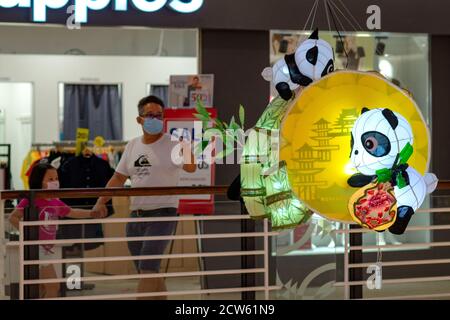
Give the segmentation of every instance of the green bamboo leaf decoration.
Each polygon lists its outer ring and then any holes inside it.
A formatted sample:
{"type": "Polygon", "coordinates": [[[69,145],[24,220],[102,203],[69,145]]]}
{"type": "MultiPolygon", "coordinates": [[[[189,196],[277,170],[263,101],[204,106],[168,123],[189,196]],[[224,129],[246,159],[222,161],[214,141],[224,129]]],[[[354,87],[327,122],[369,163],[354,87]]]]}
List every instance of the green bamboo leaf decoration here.
{"type": "Polygon", "coordinates": [[[241,105],[240,104],[239,111],[239,121],[241,125],[241,128],[244,129],[245,119],[245,110],[243,106],[241,105]]]}
{"type": "Polygon", "coordinates": [[[203,103],[200,99],[201,98],[197,98],[196,106],[195,108],[198,113],[202,115],[203,115],[209,119],[211,118],[209,113],[205,107],[203,103]]]}
{"type": "Polygon", "coordinates": [[[195,116],[195,117],[203,122],[204,120],[205,122],[209,121],[209,118],[206,116],[202,114],[198,113],[193,115],[195,116]]]}
{"type": "Polygon", "coordinates": [[[241,128],[240,127],[239,124],[235,121],[235,117],[233,116],[231,119],[229,126],[229,128],[233,130],[237,130],[241,128]]]}
{"type": "MultiPolygon", "coordinates": [[[[217,118],[211,118],[211,116],[200,99],[197,99],[194,116],[198,119],[202,121],[203,128],[204,132],[204,139],[209,141],[212,136],[217,136],[217,130],[221,131],[221,137],[216,137],[216,143],[223,143],[225,148],[226,149],[216,154],[216,158],[220,158],[225,157],[231,153],[234,149],[234,143],[237,142],[239,143],[238,139],[238,135],[233,134],[229,134],[228,129],[237,130],[241,129],[244,130],[245,116],[245,109],[241,104],[239,107],[239,113],[238,115],[240,124],[236,122],[234,115],[228,123],[217,118]],[[214,134],[209,132],[210,129],[214,129],[214,134]],[[209,128],[210,123],[212,122],[213,128],[209,128]],[[217,141],[217,138],[221,139],[223,141],[217,141]]],[[[203,151],[209,143],[204,141],[202,144],[199,144],[203,151]]]]}

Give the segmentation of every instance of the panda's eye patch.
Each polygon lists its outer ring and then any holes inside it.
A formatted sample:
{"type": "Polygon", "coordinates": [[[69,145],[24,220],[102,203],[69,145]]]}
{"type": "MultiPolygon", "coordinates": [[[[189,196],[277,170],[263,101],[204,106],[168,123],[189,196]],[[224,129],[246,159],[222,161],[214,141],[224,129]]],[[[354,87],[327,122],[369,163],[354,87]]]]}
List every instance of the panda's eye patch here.
{"type": "Polygon", "coordinates": [[[308,50],[306,54],[306,57],[307,61],[313,65],[316,65],[318,57],[318,48],[319,47],[315,46],[314,47],[308,50]]]}
{"type": "Polygon", "coordinates": [[[334,71],[334,64],[333,59],[330,59],[328,62],[321,75],[322,77],[334,71]]]}
{"type": "Polygon", "coordinates": [[[371,131],[372,132],[367,132],[363,134],[361,138],[363,146],[368,153],[376,157],[382,157],[390,153],[391,145],[389,139],[383,134],[379,132],[371,131]]]}

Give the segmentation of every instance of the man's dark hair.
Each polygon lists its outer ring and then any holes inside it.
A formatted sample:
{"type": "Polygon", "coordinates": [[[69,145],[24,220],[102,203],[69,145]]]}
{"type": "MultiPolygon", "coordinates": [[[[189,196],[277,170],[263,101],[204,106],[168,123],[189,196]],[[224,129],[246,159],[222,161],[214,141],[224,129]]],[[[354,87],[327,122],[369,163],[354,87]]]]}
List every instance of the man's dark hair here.
{"type": "Polygon", "coordinates": [[[55,170],[57,169],[50,164],[48,163],[37,163],[33,168],[30,174],[29,179],[29,188],[32,189],[41,189],[43,188],[42,183],[43,180],[45,175],[48,170],[55,170]]]}
{"type": "Polygon", "coordinates": [[[151,95],[141,99],[138,104],[138,109],[139,115],[142,115],[143,109],[144,106],[150,103],[154,103],[159,105],[163,108],[165,107],[164,102],[159,98],[153,95],[151,95]]]}

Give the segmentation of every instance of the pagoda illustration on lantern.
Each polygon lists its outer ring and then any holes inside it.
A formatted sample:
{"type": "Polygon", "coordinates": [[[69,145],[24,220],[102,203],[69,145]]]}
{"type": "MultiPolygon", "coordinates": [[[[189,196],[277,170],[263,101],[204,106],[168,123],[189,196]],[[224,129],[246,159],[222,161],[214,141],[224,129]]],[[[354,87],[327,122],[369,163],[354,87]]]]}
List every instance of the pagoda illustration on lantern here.
{"type": "Polygon", "coordinates": [[[312,130],[313,134],[310,139],[314,141],[316,145],[311,145],[307,143],[297,150],[298,157],[291,159],[295,162],[296,167],[289,170],[296,178],[293,183],[293,187],[297,188],[299,197],[306,200],[315,200],[320,198],[320,191],[328,187],[327,181],[316,181],[316,176],[325,170],[315,165],[324,162],[328,162],[332,161],[332,152],[340,150],[339,145],[332,145],[331,142],[335,137],[343,135],[349,125],[351,129],[353,113],[349,111],[345,114],[341,114],[332,127],[330,122],[322,118],[319,121],[315,122],[312,130]]]}
{"type": "Polygon", "coordinates": [[[315,128],[312,131],[316,133],[316,135],[310,138],[318,142],[318,146],[312,146],[313,150],[317,152],[316,161],[327,162],[331,161],[331,152],[339,150],[339,145],[330,145],[330,141],[335,137],[330,134],[333,129],[330,127],[330,123],[324,119],[322,117],[319,121],[314,124],[315,128]]]}
{"type": "Polygon", "coordinates": [[[334,131],[329,134],[334,137],[341,136],[350,136],[352,128],[354,124],[354,123],[359,116],[358,111],[355,107],[350,109],[343,109],[341,113],[334,123],[333,127],[334,131]]]}
{"type": "Polygon", "coordinates": [[[315,168],[314,164],[317,160],[317,157],[313,154],[315,153],[313,147],[306,143],[302,147],[297,150],[298,157],[292,159],[296,164],[296,168],[291,169],[290,172],[292,172],[296,178],[296,181],[294,181],[293,185],[298,188],[298,194],[301,199],[308,200],[316,199],[316,195],[318,187],[322,186],[326,186],[327,182],[325,181],[316,181],[315,176],[324,170],[323,168],[315,168]]]}

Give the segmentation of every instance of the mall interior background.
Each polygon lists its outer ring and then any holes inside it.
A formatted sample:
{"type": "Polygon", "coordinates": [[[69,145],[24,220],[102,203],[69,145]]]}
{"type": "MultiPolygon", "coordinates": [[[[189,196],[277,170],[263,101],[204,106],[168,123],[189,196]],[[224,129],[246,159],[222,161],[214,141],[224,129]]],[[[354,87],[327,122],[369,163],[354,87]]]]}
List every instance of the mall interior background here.
{"type": "MultiPolygon", "coordinates": [[[[122,15],[93,13],[90,26],[70,31],[63,26],[0,25],[0,96],[7,105],[19,105],[24,107],[11,110],[11,118],[17,120],[13,125],[0,117],[5,129],[0,131],[0,138],[10,141],[14,136],[16,148],[14,164],[20,164],[31,143],[57,141],[61,136],[61,94],[58,84],[69,83],[121,84],[123,138],[127,140],[139,134],[139,128],[135,125],[136,101],[150,91],[152,85],[167,85],[170,74],[215,74],[214,104],[221,119],[230,119],[237,111],[240,103],[247,108],[247,126],[253,125],[267,104],[270,96],[270,86],[261,78],[261,70],[270,65],[274,34],[295,34],[303,25],[313,1],[287,0],[285,5],[290,9],[283,12],[275,0],[265,1],[263,5],[257,0],[240,1],[231,6],[225,1],[209,0],[201,12],[188,16],[178,16],[162,11],[149,20],[132,13],[122,15]],[[162,31],[164,36],[160,47],[162,31]]],[[[366,57],[361,69],[368,70],[380,67],[381,58],[393,67],[393,76],[412,92],[432,130],[433,142],[432,170],[442,180],[450,179],[448,138],[450,134],[449,119],[450,92],[447,87],[450,82],[450,29],[445,12],[449,12],[450,6],[446,1],[440,1],[438,5],[416,0],[378,1],[382,10],[382,30],[371,32],[367,30],[354,34],[365,48],[366,57]],[[379,57],[373,54],[377,41],[374,36],[389,37],[382,40],[386,45],[385,56],[379,57]]],[[[292,254],[276,257],[274,265],[283,281],[302,278],[311,270],[327,263],[337,263],[338,269],[323,276],[328,279],[341,278],[342,255],[335,247],[322,254],[292,254]]],[[[401,269],[389,269],[388,277],[406,277],[439,275],[441,271],[437,266],[424,267],[409,267],[407,275],[401,269]]],[[[445,248],[386,253],[383,258],[388,260],[394,257],[407,260],[425,252],[427,256],[438,257],[447,253],[445,248]]],[[[239,172],[238,165],[224,165],[217,168],[216,185],[228,185],[239,172]]],[[[349,8],[364,27],[366,18],[365,9],[372,1],[348,2],[349,8]]],[[[25,24],[27,17],[21,13],[6,15],[0,11],[0,21],[25,24]]],[[[435,214],[424,218],[436,224],[450,224],[449,215],[435,214]]],[[[420,238],[402,239],[407,242],[426,242],[430,235],[427,231],[413,235],[420,238]]],[[[65,20],[64,14],[49,14],[49,22],[62,24],[65,20]]],[[[450,237],[443,232],[433,232],[433,241],[449,241],[450,237]]],[[[317,239],[318,247],[328,247],[330,239],[317,239]]],[[[327,31],[326,20],[318,20],[318,27],[327,31]]],[[[229,230],[239,230],[239,225],[225,224],[229,230]]],[[[335,44],[335,38],[327,34],[330,43],[335,44]]],[[[20,180],[15,176],[14,185],[20,186],[20,180]]],[[[365,239],[366,244],[375,239],[365,239]]]]}

